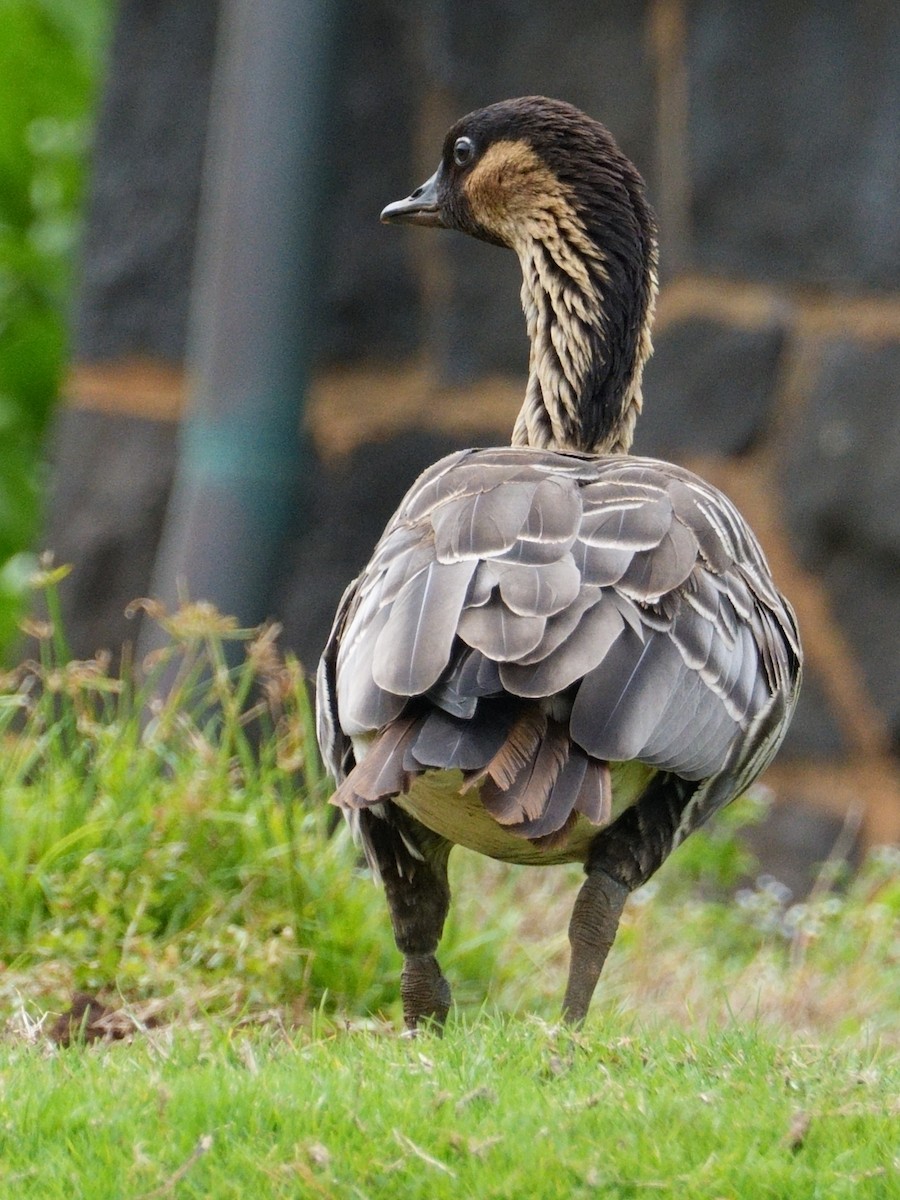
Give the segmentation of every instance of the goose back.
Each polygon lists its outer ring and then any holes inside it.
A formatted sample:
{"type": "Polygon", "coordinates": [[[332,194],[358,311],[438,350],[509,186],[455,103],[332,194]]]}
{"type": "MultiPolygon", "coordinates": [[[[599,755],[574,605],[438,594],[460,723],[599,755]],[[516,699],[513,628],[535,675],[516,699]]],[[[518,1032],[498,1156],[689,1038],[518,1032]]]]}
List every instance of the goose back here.
{"type": "MultiPolygon", "coordinates": [[[[793,613],[775,588],[758,542],[729,499],[685,469],[651,459],[507,447],[454,453],[427,470],[406,495],[361,575],[345,593],[319,671],[320,741],[336,780],[344,780],[379,732],[405,719],[405,775],[384,778],[370,801],[405,792],[417,771],[482,769],[514,714],[537,709],[568,742],[566,751],[595,765],[635,761],[704,783],[683,815],[681,837],[740,791],[774,756],[794,704],[799,681],[799,645],[793,613]]],[[[518,833],[534,838],[536,827],[519,814],[518,833]]],[[[620,807],[606,805],[594,822],[604,824],[620,807]]]]}

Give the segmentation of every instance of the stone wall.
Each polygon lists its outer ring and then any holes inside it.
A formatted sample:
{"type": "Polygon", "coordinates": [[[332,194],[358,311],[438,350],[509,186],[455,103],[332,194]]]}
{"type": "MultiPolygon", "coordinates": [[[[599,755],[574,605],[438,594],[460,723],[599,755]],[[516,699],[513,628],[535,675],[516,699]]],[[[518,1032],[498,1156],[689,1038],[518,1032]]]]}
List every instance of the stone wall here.
{"type": "MultiPolygon", "coordinates": [[[[431,0],[403,4],[357,0],[344,47],[335,124],[334,188],[322,232],[329,242],[321,368],[308,416],[321,455],[313,508],[289,553],[290,581],[272,601],[288,637],[312,666],[345,580],[364,562],[383,522],[417,471],[454,446],[506,439],[520,398],[527,352],[513,255],[451,235],[380,227],[377,212],[432,173],[445,128],[464,111],[509,95],[539,92],[567,98],[605,121],[646,176],[661,228],[662,292],[636,450],[683,461],[722,486],[741,506],[765,542],[778,578],[798,609],[809,664],[800,712],[771,781],[780,797],[817,805],[841,818],[859,812],[867,841],[900,838],[900,404],[900,7],[891,0],[780,0],[613,0],[547,5],[528,0],[493,0],[477,5],[431,0]]],[[[90,391],[75,376],[74,400],[91,407],[90,391]]],[[[125,605],[114,581],[106,594],[125,605]]]]}

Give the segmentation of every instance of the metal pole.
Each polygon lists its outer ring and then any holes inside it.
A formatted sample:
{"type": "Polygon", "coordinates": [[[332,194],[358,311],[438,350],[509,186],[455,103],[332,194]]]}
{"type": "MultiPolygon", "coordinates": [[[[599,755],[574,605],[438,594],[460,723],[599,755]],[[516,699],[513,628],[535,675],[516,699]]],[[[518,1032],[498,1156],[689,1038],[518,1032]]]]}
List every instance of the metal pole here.
{"type": "MultiPolygon", "coordinates": [[[[213,88],[188,349],[191,402],[182,427],[176,474],[154,572],[152,593],[172,608],[182,596],[209,601],[247,626],[264,620],[285,534],[300,518],[303,484],[311,459],[301,431],[302,406],[309,379],[316,310],[321,302],[317,273],[337,19],[340,0],[223,0],[213,88]]],[[[159,631],[145,623],[139,644],[142,654],[162,642],[159,631]]]]}

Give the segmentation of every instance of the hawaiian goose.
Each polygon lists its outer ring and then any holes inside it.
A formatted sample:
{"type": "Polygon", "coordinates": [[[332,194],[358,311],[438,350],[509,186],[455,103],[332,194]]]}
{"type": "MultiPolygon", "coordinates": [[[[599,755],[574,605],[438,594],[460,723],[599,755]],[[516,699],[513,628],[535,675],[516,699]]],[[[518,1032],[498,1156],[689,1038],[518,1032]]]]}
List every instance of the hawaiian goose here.
{"type": "Polygon", "coordinates": [[[656,231],[640,177],[603,126],[566,103],[533,97],[499,103],[464,117],[448,132],[437,172],[408,198],[385,207],[382,221],[451,228],[517,251],[523,274],[522,299],[531,346],[528,383],[510,447],[460,451],[435,464],[414,483],[340,607],[317,675],[320,747],[339,785],[332,801],[348,816],[384,886],[398,946],[404,956],[401,990],[406,1026],[445,1021],[451,993],[434,957],[450,902],[446,864],[453,843],[505,861],[534,864],[582,861],[587,875],[570,918],[571,965],[562,1014],[571,1022],[583,1021],[628,894],[647,880],[683,838],[749,785],[775,755],[795,706],[802,655],[793,613],[775,587],[756,538],[727,498],[684,468],[628,454],[638,413],[656,291],[656,231]]]}

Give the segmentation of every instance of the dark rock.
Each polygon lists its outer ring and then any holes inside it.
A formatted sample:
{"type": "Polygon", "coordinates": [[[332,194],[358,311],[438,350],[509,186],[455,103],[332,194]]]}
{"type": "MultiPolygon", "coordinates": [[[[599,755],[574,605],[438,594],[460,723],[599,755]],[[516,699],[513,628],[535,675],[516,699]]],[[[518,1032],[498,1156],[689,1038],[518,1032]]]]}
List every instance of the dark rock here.
{"type": "MultiPolygon", "coordinates": [[[[842,833],[844,823],[841,817],[785,795],[770,809],[762,823],[742,830],[742,837],[758,861],[758,876],[770,875],[790,890],[789,901],[798,902],[806,896],[815,882],[822,864],[829,856],[842,833]]],[[[852,845],[848,853],[852,864],[858,860],[858,847],[852,845]]]]}
{"type": "Polygon", "coordinates": [[[150,0],[124,0],[119,9],[108,75],[98,116],[74,336],[75,357],[94,361],[139,353],[179,361],[184,353],[191,274],[218,6],[215,0],[150,0]]]}
{"type": "Polygon", "coordinates": [[[637,162],[646,178],[653,161],[653,73],[645,30],[648,5],[644,0],[608,0],[601,5],[585,0],[554,6],[535,0],[488,0],[478,5],[448,4],[445,43],[434,45],[432,69],[444,74],[444,82],[463,106],[457,115],[485,104],[519,95],[540,94],[567,100],[604,122],[613,132],[625,152],[637,162]]]}
{"type": "Polygon", "coordinates": [[[829,344],[823,352],[818,378],[793,437],[786,448],[784,470],[791,487],[786,488],[789,520],[806,563],[814,569],[827,565],[837,548],[862,545],[900,559],[900,406],[897,401],[900,372],[900,342],[875,345],[846,340],[829,344]]]}
{"type": "Polygon", "coordinates": [[[692,318],[665,329],[654,339],[655,349],[645,371],[644,409],[636,427],[635,452],[671,458],[686,453],[714,453],[733,456],[747,451],[766,432],[785,333],[776,323],[762,329],[743,329],[700,318],[692,318]]]}
{"type": "Polygon", "coordinates": [[[836,717],[814,674],[808,670],[804,676],[797,707],[783,745],[779,752],[779,762],[788,759],[821,760],[838,760],[846,754],[847,746],[836,717]]]}
{"type": "Polygon", "coordinates": [[[693,213],[696,255],[705,268],[726,274],[745,273],[757,278],[893,288],[900,284],[900,226],[895,217],[900,185],[900,6],[888,0],[853,6],[834,0],[814,4],[746,3],[700,0],[689,6],[689,59],[693,213]]]}
{"type": "Polygon", "coordinates": [[[131,601],[147,593],[174,470],[177,428],[174,424],[63,408],[58,415],[51,449],[53,489],[43,546],[53,552],[56,562],[73,564],[73,571],[60,588],[66,632],[74,657],[89,658],[100,648],[117,651],[123,642],[136,639],[136,625],[125,618],[124,610],[131,601]]]}
{"type": "Polygon", "coordinates": [[[783,470],[787,517],[804,565],[822,576],[832,598],[834,612],[861,663],[873,695],[896,729],[900,729],[900,589],[900,410],[897,403],[897,381],[900,376],[900,345],[839,341],[828,346],[823,354],[818,378],[796,429],[785,447],[783,470]]]}
{"type": "Polygon", "coordinates": [[[406,49],[408,35],[402,7],[385,2],[367,3],[357,0],[343,16],[345,34],[340,41],[331,141],[330,194],[322,229],[325,240],[324,283],[325,316],[322,332],[322,357],[331,361],[355,361],[411,354],[421,335],[420,296],[413,266],[414,241],[403,232],[381,226],[378,216],[385,205],[410,193],[419,182],[414,154],[417,113],[421,99],[406,49]]]}
{"type": "Polygon", "coordinates": [[[864,545],[848,546],[836,551],[821,573],[831,598],[832,608],[862,667],[864,676],[874,701],[887,718],[895,744],[900,744],[900,574],[900,557],[879,555],[864,545]]]}

